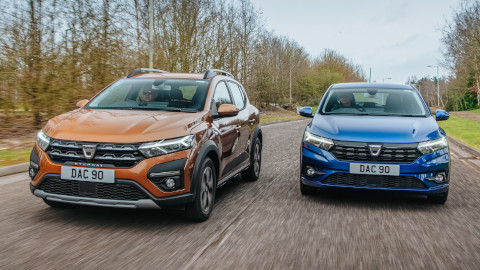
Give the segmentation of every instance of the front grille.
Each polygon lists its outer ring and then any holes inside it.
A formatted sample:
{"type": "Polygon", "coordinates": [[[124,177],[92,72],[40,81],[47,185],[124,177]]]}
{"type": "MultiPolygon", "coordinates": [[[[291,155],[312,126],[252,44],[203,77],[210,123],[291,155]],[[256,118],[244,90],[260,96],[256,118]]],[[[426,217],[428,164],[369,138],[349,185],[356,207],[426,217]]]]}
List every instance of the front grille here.
{"type": "Polygon", "coordinates": [[[370,143],[372,145],[383,145],[379,155],[375,157],[370,154],[369,143],[360,142],[334,141],[335,145],[330,151],[338,160],[353,161],[362,161],[385,162],[406,163],[410,163],[416,160],[421,154],[417,149],[417,143],[401,144],[384,143],[382,144],[370,143]]]}
{"type": "Polygon", "coordinates": [[[47,150],[47,153],[52,162],[60,164],[71,164],[77,162],[83,163],[96,164],[110,165],[110,167],[121,168],[129,168],[134,166],[145,158],[138,150],[139,144],[104,143],[81,142],[52,139],[51,143],[47,150]],[[96,146],[95,154],[91,160],[86,159],[83,153],[82,145],[92,145],[96,146]]]}
{"type": "Polygon", "coordinates": [[[321,182],[327,184],[347,186],[366,187],[391,188],[396,188],[400,189],[405,188],[411,188],[424,189],[428,188],[421,180],[415,177],[411,176],[394,176],[372,175],[355,174],[341,173],[336,173],[329,176],[321,182]]]}
{"type": "Polygon", "coordinates": [[[117,183],[113,184],[101,183],[96,183],[76,181],[63,180],[56,178],[46,178],[41,184],[38,189],[48,193],[71,196],[103,199],[124,200],[130,200],[134,201],[142,199],[148,199],[147,195],[135,186],[130,184],[117,183]]]}

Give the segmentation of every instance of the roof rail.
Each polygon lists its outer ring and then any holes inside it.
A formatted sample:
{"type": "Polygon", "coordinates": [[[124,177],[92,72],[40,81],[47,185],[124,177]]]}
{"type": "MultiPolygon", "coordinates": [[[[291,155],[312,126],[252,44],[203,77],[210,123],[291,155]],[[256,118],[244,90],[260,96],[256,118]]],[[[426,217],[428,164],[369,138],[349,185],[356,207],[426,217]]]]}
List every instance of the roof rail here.
{"type": "Polygon", "coordinates": [[[220,73],[222,75],[228,76],[232,78],[234,78],[234,77],[231,73],[218,69],[208,69],[205,73],[203,79],[209,79],[217,75],[217,73],[220,73]]]}
{"type": "Polygon", "coordinates": [[[130,72],[127,76],[127,78],[129,78],[136,75],[143,74],[148,72],[161,73],[169,73],[166,71],[156,69],[144,68],[137,68],[130,72]]]}

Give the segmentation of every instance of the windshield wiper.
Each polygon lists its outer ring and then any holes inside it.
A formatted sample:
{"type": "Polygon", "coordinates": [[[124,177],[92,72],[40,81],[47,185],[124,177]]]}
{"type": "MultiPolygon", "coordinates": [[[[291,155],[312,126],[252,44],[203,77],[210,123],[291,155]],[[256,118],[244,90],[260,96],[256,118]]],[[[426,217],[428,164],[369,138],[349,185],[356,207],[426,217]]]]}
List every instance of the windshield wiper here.
{"type": "Polygon", "coordinates": [[[184,112],[198,112],[198,110],[197,109],[187,108],[182,108],[181,111],[184,112]]]}
{"type": "Polygon", "coordinates": [[[390,116],[407,117],[421,117],[425,115],[420,115],[406,114],[402,114],[388,113],[390,114],[384,113],[380,114],[376,113],[369,113],[366,115],[375,116],[390,116]]]}
{"type": "Polygon", "coordinates": [[[370,114],[364,113],[323,113],[323,115],[338,115],[353,116],[368,115],[370,114]]]}
{"type": "Polygon", "coordinates": [[[198,110],[189,108],[155,108],[153,109],[165,111],[184,112],[198,112],[198,110]]]}
{"type": "Polygon", "coordinates": [[[395,116],[410,117],[425,117],[425,115],[420,115],[406,114],[395,114],[395,116]]]}
{"type": "Polygon", "coordinates": [[[124,110],[132,110],[135,108],[129,107],[83,107],[86,109],[109,109],[124,110]]]}
{"type": "Polygon", "coordinates": [[[198,110],[197,109],[187,108],[167,108],[149,107],[142,106],[140,107],[86,107],[86,109],[109,109],[128,110],[148,110],[165,111],[184,112],[198,112],[198,110]]]}

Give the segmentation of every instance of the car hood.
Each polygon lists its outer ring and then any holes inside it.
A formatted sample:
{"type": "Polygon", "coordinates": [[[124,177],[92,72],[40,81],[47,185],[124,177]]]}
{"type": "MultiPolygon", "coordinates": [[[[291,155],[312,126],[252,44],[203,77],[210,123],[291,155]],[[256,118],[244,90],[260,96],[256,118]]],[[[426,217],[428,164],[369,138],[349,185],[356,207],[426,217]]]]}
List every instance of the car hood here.
{"type": "Polygon", "coordinates": [[[125,143],[144,142],[179,137],[188,135],[191,129],[200,123],[207,112],[190,113],[186,112],[152,111],[124,110],[79,109],[74,111],[52,118],[43,129],[47,136],[58,139],[81,141],[104,142],[121,142],[125,143]]]}
{"type": "Polygon", "coordinates": [[[349,141],[372,142],[397,143],[411,143],[425,141],[435,139],[441,137],[443,131],[439,129],[438,125],[433,117],[403,117],[381,116],[350,116],[344,115],[338,116],[317,114],[312,121],[311,126],[306,129],[314,134],[335,140],[349,141]]]}

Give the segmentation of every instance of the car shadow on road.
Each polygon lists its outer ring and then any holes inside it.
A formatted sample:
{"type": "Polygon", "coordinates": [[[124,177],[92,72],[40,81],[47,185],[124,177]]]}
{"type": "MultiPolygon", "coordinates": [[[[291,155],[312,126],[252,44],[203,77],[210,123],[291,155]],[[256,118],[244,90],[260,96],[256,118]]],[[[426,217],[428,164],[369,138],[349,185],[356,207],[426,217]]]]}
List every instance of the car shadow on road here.
{"type": "Polygon", "coordinates": [[[172,226],[193,224],[194,222],[184,219],[182,215],[182,211],[175,209],[125,209],[113,208],[70,205],[62,208],[52,208],[47,206],[35,215],[39,222],[56,223],[54,222],[64,223],[66,222],[76,224],[80,226],[96,225],[120,227],[128,227],[132,228],[139,227],[145,228],[145,226],[155,225],[164,226],[172,226]]]}
{"type": "MultiPolygon", "coordinates": [[[[42,206],[45,207],[34,215],[38,222],[64,222],[75,223],[79,225],[89,225],[93,224],[97,225],[126,227],[133,228],[137,227],[154,226],[170,227],[195,225],[201,223],[191,221],[184,217],[184,207],[172,207],[160,209],[127,209],[104,207],[98,207],[75,205],[70,205],[63,207],[57,207],[53,208],[46,205],[42,206]]],[[[220,205],[222,200],[230,198],[244,183],[241,177],[239,176],[234,178],[218,189],[216,195],[216,206],[220,205]]],[[[213,222],[211,218],[203,223],[213,222]]]]}
{"type": "Polygon", "coordinates": [[[342,190],[333,189],[331,190],[323,190],[307,197],[309,199],[320,203],[332,205],[347,205],[350,207],[366,208],[364,207],[379,208],[387,208],[393,210],[399,209],[403,211],[407,209],[415,211],[421,211],[435,209],[439,207],[444,207],[444,205],[433,204],[428,201],[425,195],[421,195],[409,193],[408,194],[396,192],[388,191],[342,190]]]}

